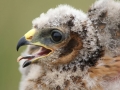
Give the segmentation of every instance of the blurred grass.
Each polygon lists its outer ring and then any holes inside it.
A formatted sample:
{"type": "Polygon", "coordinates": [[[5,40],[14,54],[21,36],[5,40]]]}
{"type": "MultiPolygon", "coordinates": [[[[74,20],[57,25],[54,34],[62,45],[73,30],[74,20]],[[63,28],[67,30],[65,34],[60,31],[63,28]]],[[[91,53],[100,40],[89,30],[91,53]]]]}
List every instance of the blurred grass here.
{"type": "Polygon", "coordinates": [[[18,52],[16,50],[16,46],[17,42],[21,36],[25,34],[32,26],[31,22],[32,20],[40,15],[40,13],[45,12],[50,8],[53,7],[53,8],[60,4],[67,4],[71,5],[76,8],[81,9],[86,12],[87,12],[88,9],[95,0],[58,0],[60,1],[54,0],[49,1],[41,0],[0,0],[0,90],[18,90],[19,83],[20,79],[20,74],[18,70],[19,65],[18,64],[16,61],[16,59],[20,54],[23,48],[18,52]]]}

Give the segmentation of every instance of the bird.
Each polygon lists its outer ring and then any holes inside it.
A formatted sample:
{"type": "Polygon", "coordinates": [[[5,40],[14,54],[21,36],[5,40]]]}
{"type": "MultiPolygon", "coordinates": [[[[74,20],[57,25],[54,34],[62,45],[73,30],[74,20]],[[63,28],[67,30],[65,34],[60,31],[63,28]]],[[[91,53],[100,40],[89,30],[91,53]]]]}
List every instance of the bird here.
{"type": "Polygon", "coordinates": [[[20,65],[19,69],[22,75],[20,83],[19,90],[119,90],[120,88],[120,31],[120,2],[112,0],[99,0],[92,4],[87,13],[85,13],[81,10],[76,9],[69,5],[60,5],[55,8],[51,8],[45,13],[43,13],[32,21],[32,29],[27,32],[17,43],[17,51],[22,46],[27,45],[27,47],[17,59],[20,65]]]}

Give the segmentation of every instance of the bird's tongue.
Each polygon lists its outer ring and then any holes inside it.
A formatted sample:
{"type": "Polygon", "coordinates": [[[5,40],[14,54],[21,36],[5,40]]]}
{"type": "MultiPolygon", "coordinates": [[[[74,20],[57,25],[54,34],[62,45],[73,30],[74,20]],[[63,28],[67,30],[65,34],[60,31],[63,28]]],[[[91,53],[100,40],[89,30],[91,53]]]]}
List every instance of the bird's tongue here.
{"type": "Polygon", "coordinates": [[[52,51],[43,47],[39,47],[41,48],[35,53],[31,55],[23,56],[19,56],[17,60],[18,62],[23,59],[29,60],[33,60],[31,59],[35,58],[45,55],[49,54],[49,53],[52,51]]]}

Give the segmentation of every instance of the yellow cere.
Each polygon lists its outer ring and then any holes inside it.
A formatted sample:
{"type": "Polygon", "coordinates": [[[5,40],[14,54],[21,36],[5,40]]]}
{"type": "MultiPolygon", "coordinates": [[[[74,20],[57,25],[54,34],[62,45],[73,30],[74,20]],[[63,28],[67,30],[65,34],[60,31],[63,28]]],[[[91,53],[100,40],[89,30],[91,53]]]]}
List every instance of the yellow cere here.
{"type": "Polygon", "coordinates": [[[26,40],[30,41],[34,35],[36,31],[36,29],[31,29],[31,30],[27,32],[24,36],[25,36],[26,40]]]}

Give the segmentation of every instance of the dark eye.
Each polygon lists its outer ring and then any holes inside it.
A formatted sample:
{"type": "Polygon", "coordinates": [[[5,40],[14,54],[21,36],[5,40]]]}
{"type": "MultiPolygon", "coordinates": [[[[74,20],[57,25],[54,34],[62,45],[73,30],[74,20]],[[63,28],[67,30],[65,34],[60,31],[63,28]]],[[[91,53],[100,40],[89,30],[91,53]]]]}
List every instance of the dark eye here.
{"type": "Polygon", "coordinates": [[[53,30],[51,33],[52,40],[55,42],[60,42],[62,39],[62,32],[57,30],[53,30]]]}

